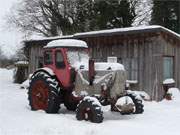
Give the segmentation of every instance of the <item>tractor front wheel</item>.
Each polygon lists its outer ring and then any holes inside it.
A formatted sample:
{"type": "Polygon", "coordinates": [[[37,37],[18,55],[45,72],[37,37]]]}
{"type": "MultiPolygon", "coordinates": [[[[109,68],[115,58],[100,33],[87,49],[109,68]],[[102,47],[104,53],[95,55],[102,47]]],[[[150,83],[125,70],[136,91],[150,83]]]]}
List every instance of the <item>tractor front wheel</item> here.
{"type": "Polygon", "coordinates": [[[90,96],[86,97],[81,101],[77,107],[76,114],[77,121],[78,120],[84,120],[88,121],[89,120],[94,123],[101,123],[103,120],[103,113],[101,109],[101,106],[99,102],[96,98],[92,97],[88,97],[90,96]]]}
{"type": "Polygon", "coordinates": [[[144,106],[142,102],[142,99],[138,98],[138,96],[136,94],[132,93],[128,93],[127,96],[129,96],[133,101],[135,106],[135,110],[134,114],[142,114],[144,111],[144,107],[143,109],[144,106]]]}

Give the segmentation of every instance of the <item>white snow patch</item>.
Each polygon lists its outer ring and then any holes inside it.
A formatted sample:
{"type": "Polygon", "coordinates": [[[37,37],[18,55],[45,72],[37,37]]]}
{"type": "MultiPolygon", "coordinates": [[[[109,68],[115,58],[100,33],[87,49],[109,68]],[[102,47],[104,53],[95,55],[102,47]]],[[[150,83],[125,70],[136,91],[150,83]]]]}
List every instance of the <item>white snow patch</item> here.
{"type": "Polygon", "coordinates": [[[28,79],[24,81],[24,82],[20,84],[20,88],[24,89],[28,89],[29,88],[30,78],[31,78],[33,74],[29,74],[28,79]]]}
{"type": "MultiPolygon", "coordinates": [[[[110,111],[110,106],[102,107],[104,115],[104,119],[103,123],[99,124],[92,123],[88,121],[77,121],[75,117],[75,112],[67,111],[65,107],[62,104],[59,114],[53,114],[51,115],[47,114],[43,111],[31,111],[27,98],[27,91],[22,91],[19,84],[13,84],[13,80],[12,78],[13,74],[13,70],[0,69],[0,118],[0,135],[69,135],[73,133],[73,135],[113,135],[119,133],[130,135],[137,135],[141,134],[150,135],[157,135],[161,134],[166,135],[179,135],[180,131],[179,125],[180,117],[180,100],[172,101],[163,100],[162,102],[144,102],[144,113],[137,115],[128,115],[126,116],[118,114],[120,113],[110,111]]],[[[176,94],[177,98],[175,99],[180,99],[180,95],[176,94]]]]}
{"type": "Polygon", "coordinates": [[[27,89],[29,86],[29,79],[25,80],[20,86],[20,88],[25,89],[27,89]]]}
{"type": "Polygon", "coordinates": [[[142,26],[134,27],[120,28],[116,28],[107,30],[93,31],[90,32],[78,33],[73,36],[83,36],[97,34],[104,34],[104,33],[108,34],[109,33],[120,32],[135,31],[142,30],[151,29],[164,28],[164,27],[157,25],[153,25],[149,26],[142,26]]]}
{"type": "Polygon", "coordinates": [[[87,44],[86,43],[86,42],[80,40],[72,39],[58,39],[60,40],[56,40],[52,41],[45,46],[44,48],[59,47],[77,47],[88,48],[87,44]]]}
{"type": "Polygon", "coordinates": [[[113,72],[109,72],[111,73],[108,73],[104,75],[99,77],[100,76],[95,76],[95,78],[93,82],[95,84],[97,84],[104,80],[106,77],[110,76],[109,80],[107,80],[108,83],[110,79],[113,75],[112,76],[113,72]]]}
{"type": "Polygon", "coordinates": [[[99,100],[94,97],[87,96],[82,99],[85,100],[93,101],[93,105],[96,105],[101,106],[100,102],[98,101],[99,100]]]}
{"type": "Polygon", "coordinates": [[[179,100],[180,102],[180,90],[177,88],[172,88],[168,89],[167,93],[172,95],[172,99],[175,100],[179,100]]]}
{"type": "Polygon", "coordinates": [[[163,84],[171,84],[175,83],[175,80],[172,78],[170,78],[165,80],[164,79],[163,84]]]}
{"type": "Polygon", "coordinates": [[[98,62],[96,63],[95,64],[95,70],[125,70],[125,69],[123,65],[119,63],[108,63],[102,62],[98,62]]]}
{"type": "Polygon", "coordinates": [[[28,61],[19,61],[14,64],[16,65],[25,65],[29,64],[28,61]]]}
{"type": "Polygon", "coordinates": [[[139,82],[136,80],[126,80],[126,83],[131,84],[137,84],[139,82]]]}
{"type": "Polygon", "coordinates": [[[73,38],[73,35],[59,36],[49,37],[45,37],[37,35],[33,35],[27,39],[26,42],[33,41],[37,41],[50,40],[56,40],[68,38],[73,38]]]}
{"type": "Polygon", "coordinates": [[[87,91],[81,91],[80,94],[80,96],[87,96],[88,95],[87,91]]]}
{"type": "Polygon", "coordinates": [[[126,80],[126,87],[130,87],[131,84],[137,84],[138,82],[138,80],[126,80]]]}
{"type": "Polygon", "coordinates": [[[133,100],[128,96],[124,96],[124,97],[119,98],[116,103],[115,105],[117,106],[121,106],[130,104],[134,104],[133,100]]]}
{"type": "Polygon", "coordinates": [[[129,94],[133,94],[136,98],[136,99],[143,100],[141,99],[148,101],[151,99],[149,95],[144,91],[136,91],[132,90],[134,91],[130,90],[127,90],[128,95],[129,94]]]}
{"type": "Polygon", "coordinates": [[[179,38],[180,38],[180,34],[178,34],[175,32],[173,32],[173,31],[166,28],[162,26],[156,25],[152,25],[146,26],[144,26],[148,24],[146,24],[143,25],[134,27],[120,28],[116,28],[107,30],[93,31],[89,32],[79,33],[74,34],[74,37],[79,36],[85,36],[92,35],[101,34],[116,33],[120,33],[134,31],[148,30],[157,29],[159,28],[172,34],[179,38]]]}
{"type": "Polygon", "coordinates": [[[74,50],[68,49],[67,53],[68,61],[72,67],[74,67],[76,70],[81,69],[83,70],[88,69],[89,60],[89,56],[87,52],[84,50],[74,50]]]}

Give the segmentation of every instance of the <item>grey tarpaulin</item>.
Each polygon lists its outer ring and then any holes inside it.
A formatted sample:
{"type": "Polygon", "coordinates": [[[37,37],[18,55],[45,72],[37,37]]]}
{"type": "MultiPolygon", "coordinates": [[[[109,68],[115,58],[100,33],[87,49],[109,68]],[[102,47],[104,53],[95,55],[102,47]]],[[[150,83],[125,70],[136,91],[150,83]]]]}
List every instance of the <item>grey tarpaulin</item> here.
{"type": "Polygon", "coordinates": [[[96,71],[96,73],[94,81],[92,87],[90,84],[89,86],[88,75],[88,71],[78,71],[77,74],[75,84],[75,94],[79,96],[83,93],[82,92],[84,93],[84,91],[87,92],[88,95],[100,94],[101,90],[101,85],[103,84],[107,84],[107,85],[110,89],[110,94],[111,98],[115,98],[115,100],[117,96],[120,96],[124,94],[126,78],[126,72],[123,70],[118,70],[114,71],[110,70],[105,70],[107,71],[96,71]]]}

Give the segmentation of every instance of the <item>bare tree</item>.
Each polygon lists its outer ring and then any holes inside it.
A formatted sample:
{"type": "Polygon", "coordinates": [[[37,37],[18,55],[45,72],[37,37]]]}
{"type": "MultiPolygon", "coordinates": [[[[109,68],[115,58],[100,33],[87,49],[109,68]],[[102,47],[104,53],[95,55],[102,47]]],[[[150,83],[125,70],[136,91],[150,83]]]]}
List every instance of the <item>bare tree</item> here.
{"type": "Polygon", "coordinates": [[[136,13],[137,15],[135,19],[133,24],[134,26],[143,25],[149,25],[149,23],[151,20],[152,9],[153,5],[153,1],[151,0],[138,0],[136,4],[137,4],[136,7],[136,13]]]}
{"type": "Polygon", "coordinates": [[[13,26],[18,27],[22,31],[28,34],[37,33],[45,35],[43,36],[48,36],[67,35],[72,34],[76,32],[84,32],[94,30],[108,29],[112,28],[127,27],[131,26],[136,16],[135,9],[138,0],[23,0],[22,2],[15,5],[11,13],[8,17],[8,23],[13,26]]]}
{"type": "Polygon", "coordinates": [[[73,2],[71,1],[73,0],[25,0],[20,3],[17,4],[12,8],[11,13],[8,17],[8,23],[19,28],[20,28],[21,31],[26,32],[33,33],[33,32],[42,34],[45,36],[55,36],[63,34],[71,34],[71,26],[73,21],[73,8],[67,6],[73,6],[73,4],[68,4],[73,2]]]}

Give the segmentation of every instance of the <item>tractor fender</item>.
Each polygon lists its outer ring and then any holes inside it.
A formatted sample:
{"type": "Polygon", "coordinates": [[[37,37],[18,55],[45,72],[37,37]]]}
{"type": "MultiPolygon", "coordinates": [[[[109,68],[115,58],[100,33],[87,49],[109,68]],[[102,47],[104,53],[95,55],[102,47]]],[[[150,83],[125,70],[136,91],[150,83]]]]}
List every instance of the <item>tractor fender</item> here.
{"type": "Polygon", "coordinates": [[[34,72],[30,79],[31,81],[35,74],[36,74],[40,72],[43,72],[53,77],[55,76],[54,71],[51,69],[47,67],[43,67],[45,68],[40,68],[34,72]]]}
{"type": "Polygon", "coordinates": [[[57,77],[52,69],[48,68],[49,67],[43,67],[45,68],[40,68],[35,71],[30,78],[30,83],[31,81],[34,77],[34,76],[40,72],[46,73],[47,74],[58,81],[61,88],[64,88],[62,84],[57,78],[57,77]]]}

